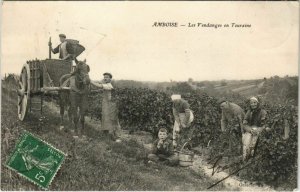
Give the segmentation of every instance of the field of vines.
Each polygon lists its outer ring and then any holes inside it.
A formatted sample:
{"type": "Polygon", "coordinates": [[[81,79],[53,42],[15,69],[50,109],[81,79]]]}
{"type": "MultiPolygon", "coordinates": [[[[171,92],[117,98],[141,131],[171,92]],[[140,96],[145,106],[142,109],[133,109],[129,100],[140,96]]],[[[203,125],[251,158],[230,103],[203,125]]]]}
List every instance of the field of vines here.
{"type": "MultiPolygon", "coordinates": [[[[287,182],[296,188],[297,174],[297,144],[298,140],[297,136],[298,124],[298,106],[286,104],[272,104],[265,99],[261,106],[268,112],[267,126],[272,130],[262,132],[257,148],[257,154],[261,155],[262,159],[250,165],[247,174],[247,179],[255,181],[260,181],[272,185],[276,185],[287,182]]],[[[112,92],[112,97],[118,106],[118,115],[122,129],[126,129],[132,132],[139,130],[150,132],[155,135],[160,127],[165,127],[171,131],[174,120],[172,114],[172,105],[169,92],[160,91],[143,88],[117,88],[112,92]]],[[[192,126],[193,132],[193,144],[206,147],[210,140],[212,148],[219,143],[222,135],[220,125],[221,111],[217,103],[218,98],[212,97],[203,92],[192,90],[181,92],[183,98],[188,101],[195,115],[195,119],[192,126]]],[[[101,119],[101,104],[102,96],[101,92],[92,92],[89,96],[89,108],[88,115],[93,118],[99,120],[101,119]]],[[[238,97],[240,98],[231,98],[231,101],[237,103],[246,111],[248,104],[246,98],[238,97]]],[[[215,151],[211,150],[212,156],[215,151]]]]}

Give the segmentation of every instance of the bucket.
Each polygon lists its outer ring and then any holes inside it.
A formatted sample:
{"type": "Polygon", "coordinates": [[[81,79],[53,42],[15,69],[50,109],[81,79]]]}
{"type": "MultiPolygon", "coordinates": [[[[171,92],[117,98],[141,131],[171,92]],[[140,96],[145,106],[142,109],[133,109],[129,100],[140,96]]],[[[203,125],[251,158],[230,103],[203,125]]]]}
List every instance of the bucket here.
{"type": "Polygon", "coordinates": [[[191,165],[193,165],[193,161],[194,153],[190,151],[184,150],[185,145],[189,142],[186,142],[179,151],[176,152],[178,156],[179,161],[179,165],[183,167],[193,166],[191,165]]]}

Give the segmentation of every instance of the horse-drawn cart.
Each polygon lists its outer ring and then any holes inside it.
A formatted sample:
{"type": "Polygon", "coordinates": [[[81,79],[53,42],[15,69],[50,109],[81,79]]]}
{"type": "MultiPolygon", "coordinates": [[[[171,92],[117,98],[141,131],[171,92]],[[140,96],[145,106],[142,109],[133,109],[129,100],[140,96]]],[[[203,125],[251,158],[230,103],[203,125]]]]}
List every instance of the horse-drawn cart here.
{"type": "MultiPolygon", "coordinates": [[[[18,96],[18,118],[22,121],[25,119],[28,112],[40,111],[42,114],[43,100],[43,96],[45,92],[54,91],[61,91],[65,89],[68,90],[71,88],[67,87],[61,87],[59,84],[61,77],[72,72],[73,68],[72,64],[72,60],[67,60],[51,59],[51,38],[50,36],[48,46],[49,44],[49,59],[41,60],[34,60],[28,61],[23,65],[18,83],[20,88],[17,90],[18,96]]],[[[69,43],[71,52],[72,58],[75,58],[81,54],[85,49],[82,45],[79,44],[79,41],[70,39],[66,39],[67,43],[69,43]]]]}
{"type": "MultiPolygon", "coordinates": [[[[60,86],[59,81],[62,76],[71,72],[72,68],[72,61],[61,60],[55,59],[48,59],[44,60],[36,60],[28,61],[23,65],[19,79],[19,83],[20,89],[18,89],[18,118],[22,121],[25,119],[28,112],[42,112],[43,102],[43,96],[45,92],[52,89],[56,89],[60,86]]],[[[60,89],[64,89],[62,86],[60,89]]]]}

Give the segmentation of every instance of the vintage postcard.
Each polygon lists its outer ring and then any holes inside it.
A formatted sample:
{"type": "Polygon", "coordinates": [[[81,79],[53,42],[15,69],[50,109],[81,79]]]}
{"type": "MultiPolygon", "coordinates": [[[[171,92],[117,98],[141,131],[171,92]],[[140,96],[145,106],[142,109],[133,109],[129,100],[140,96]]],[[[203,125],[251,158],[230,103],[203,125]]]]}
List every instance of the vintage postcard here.
{"type": "Polygon", "coordinates": [[[131,1],[28,1],[3,1],[2,5],[1,32],[1,190],[99,191],[209,191],[297,191],[298,151],[298,73],[299,51],[299,1],[293,1],[131,1]]]}

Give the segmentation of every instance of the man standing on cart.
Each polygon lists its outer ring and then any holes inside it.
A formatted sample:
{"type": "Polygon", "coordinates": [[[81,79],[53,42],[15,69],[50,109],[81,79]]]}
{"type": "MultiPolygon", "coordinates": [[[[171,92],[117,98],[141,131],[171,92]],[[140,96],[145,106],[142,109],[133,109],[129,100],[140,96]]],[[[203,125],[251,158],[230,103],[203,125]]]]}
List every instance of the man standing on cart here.
{"type": "Polygon", "coordinates": [[[48,44],[53,54],[55,54],[59,53],[59,58],[63,60],[71,60],[73,59],[72,55],[74,54],[72,49],[72,45],[66,40],[66,35],[64,34],[59,34],[59,36],[61,44],[60,44],[55,48],[53,50],[52,45],[52,44],[50,41],[49,44],[48,44]]]}

